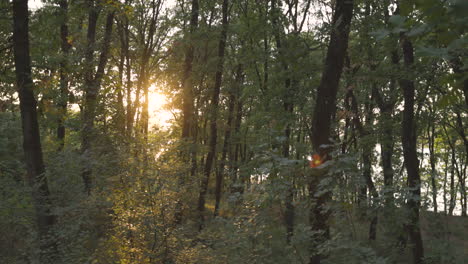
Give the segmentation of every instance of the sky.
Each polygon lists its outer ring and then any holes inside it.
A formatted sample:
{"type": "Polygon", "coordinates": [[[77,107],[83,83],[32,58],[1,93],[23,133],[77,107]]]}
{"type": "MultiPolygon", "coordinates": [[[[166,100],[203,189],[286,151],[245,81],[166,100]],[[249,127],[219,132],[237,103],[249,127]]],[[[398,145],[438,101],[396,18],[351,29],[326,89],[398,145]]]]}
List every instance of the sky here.
{"type": "Polygon", "coordinates": [[[29,9],[30,9],[34,10],[39,8],[44,5],[41,0],[29,0],[28,3],[28,5],[29,9]]]}

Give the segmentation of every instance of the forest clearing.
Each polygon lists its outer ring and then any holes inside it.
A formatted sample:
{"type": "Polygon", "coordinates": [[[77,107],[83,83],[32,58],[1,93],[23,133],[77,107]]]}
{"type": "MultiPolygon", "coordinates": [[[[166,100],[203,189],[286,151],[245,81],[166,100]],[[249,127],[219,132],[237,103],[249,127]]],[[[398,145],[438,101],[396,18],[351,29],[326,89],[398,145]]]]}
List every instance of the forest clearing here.
{"type": "Polygon", "coordinates": [[[2,0],[0,10],[0,263],[11,264],[254,264],[398,264],[468,264],[467,172],[468,158],[468,0],[2,0]]]}

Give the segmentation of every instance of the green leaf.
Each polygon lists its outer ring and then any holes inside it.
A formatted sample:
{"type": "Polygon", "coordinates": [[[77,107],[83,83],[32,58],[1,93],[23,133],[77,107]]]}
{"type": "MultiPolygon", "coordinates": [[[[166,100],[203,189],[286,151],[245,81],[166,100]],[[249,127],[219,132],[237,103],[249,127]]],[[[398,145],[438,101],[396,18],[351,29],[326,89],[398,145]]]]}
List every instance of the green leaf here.
{"type": "Polygon", "coordinates": [[[390,34],[390,31],[386,29],[379,29],[379,30],[371,32],[372,33],[368,33],[372,36],[375,37],[377,41],[384,39],[384,38],[390,34]]]}
{"type": "Polygon", "coordinates": [[[406,17],[398,15],[394,15],[389,18],[389,23],[396,27],[400,27],[403,26],[404,23],[406,19],[406,17]]]}
{"type": "Polygon", "coordinates": [[[411,37],[416,36],[418,36],[424,33],[428,30],[428,26],[426,24],[422,24],[414,27],[407,33],[407,36],[411,37]]]}
{"type": "Polygon", "coordinates": [[[423,56],[430,57],[442,58],[446,59],[450,58],[450,57],[446,48],[425,47],[421,47],[421,46],[416,49],[416,53],[418,56],[425,57],[423,56]]]}

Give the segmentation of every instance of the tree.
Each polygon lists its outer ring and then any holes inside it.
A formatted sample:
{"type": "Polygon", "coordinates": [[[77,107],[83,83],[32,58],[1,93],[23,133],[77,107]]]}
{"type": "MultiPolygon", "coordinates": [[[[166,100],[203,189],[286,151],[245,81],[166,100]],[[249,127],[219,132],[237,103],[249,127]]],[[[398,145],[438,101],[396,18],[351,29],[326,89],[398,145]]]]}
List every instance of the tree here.
{"type": "MultiPolygon", "coordinates": [[[[417,140],[415,123],[414,118],[415,90],[414,81],[407,79],[401,79],[398,81],[403,92],[404,100],[404,105],[402,127],[402,141],[404,158],[404,162],[408,176],[408,186],[410,189],[410,195],[408,198],[407,204],[409,211],[409,220],[408,229],[413,255],[413,263],[418,264],[423,263],[424,255],[422,238],[421,236],[419,222],[419,212],[421,191],[420,190],[421,182],[419,172],[419,162],[417,156],[417,140]]],[[[413,47],[411,42],[405,35],[401,35],[401,42],[405,67],[410,68],[414,61],[413,47]]]]}
{"type": "MultiPolygon", "coordinates": [[[[314,151],[325,161],[331,159],[331,151],[330,144],[332,116],[334,116],[337,91],[344,63],[350,29],[351,20],[353,12],[353,1],[344,1],[337,0],[334,10],[330,40],[325,61],[325,67],[322,73],[321,81],[317,91],[317,100],[314,109],[312,123],[312,143],[314,151]]],[[[312,204],[310,215],[312,230],[320,233],[315,239],[315,243],[321,244],[329,238],[329,228],[328,223],[329,211],[325,208],[328,201],[330,200],[331,194],[329,190],[325,191],[319,189],[319,182],[325,178],[324,174],[321,179],[310,179],[309,193],[312,204]]],[[[325,255],[323,255],[314,250],[311,254],[310,264],[320,264],[325,255]]]]}
{"type": "Polygon", "coordinates": [[[29,27],[28,0],[15,0],[13,3],[13,36],[14,58],[16,81],[20,102],[21,119],[23,131],[23,147],[27,172],[26,179],[32,190],[32,197],[36,215],[36,223],[39,235],[41,252],[40,261],[45,264],[51,259],[47,251],[56,247],[55,241],[49,241],[49,236],[52,228],[55,223],[55,218],[51,213],[51,205],[48,181],[45,175],[45,168],[43,160],[41,141],[37,116],[37,104],[33,90],[34,86],[31,73],[31,64],[29,46],[29,27]]]}
{"type": "MultiPolygon", "coordinates": [[[[96,109],[98,101],[98,96],[105,68],[107,63],[114,16],[114,11],[109,11],[106,17],[105,33],[96,72],[94,74],[94,55],[96,40],[96,31],[99,14],[102,7],[93,0],[89,0],[87,3],[89,12],[88,17],[87,43],[85,55],[84,70],[84,89],[83,120],[82,142],[81,149],[82,153],[89,159],[91,158],[92,139],[97,136],[94,130],[94,122],[96,114],[96,109]]],[[[91,178],[92,170],[90,166],[86,165],[83,171],[82,176],[86,193],[90,194],[92,187],[92,180],[91,178]]]]}
{"type": "Polygon", "coordinates": [[[68,39],[69,35],[68,24],[68,4],[67,0],[61,0],[59,3],[60,7],[62,10],[62,22],[60,26],[61,51],[63,57],[60,66],[60,97],[58,100],[57,105],[59,109],[59,114],[57,123],[57,137],[59,141],[59,150],[62,150],[64,146],[65,134],[64,118],[65,118],[67,112],[68,98],[68,89],[69,79],[68,74],[69,68],[67,55],[68,57],[71,46],[68,39]]]}

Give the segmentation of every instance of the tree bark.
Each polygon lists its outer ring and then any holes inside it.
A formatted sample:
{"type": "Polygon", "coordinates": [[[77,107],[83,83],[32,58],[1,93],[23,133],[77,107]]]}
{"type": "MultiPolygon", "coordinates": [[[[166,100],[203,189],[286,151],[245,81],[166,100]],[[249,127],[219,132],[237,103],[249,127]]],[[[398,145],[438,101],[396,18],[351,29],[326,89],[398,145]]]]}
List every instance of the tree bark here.
{"type": "MultiPolygon", "coordinates": [[[[461,209],[461,215],[463,216],[467,216],[467,202],[466,179],[466,171],[468,160],[468,140],[465,133],[465,128],[463,124],[461,114],[459,110],[457,108],[456,113],[456,117],[457,131],[463,141],[465,149],[465,161],[463,166],[463,158],[459,158],[462,160],[462,164],[460,170],[459,176],[460,188],[460,195],[461,195],[460,199],[462,208],[461,209]]],[[[465,80],[465,91],[468,91],[467,85],[468,81],[468,80],[465,80]]],[[[466,93],[465,93],[465,99],[466,97],[466,93]]]]}
{"type": "Polygon", "coordinates": [[[453,148],[451,148],[451,168],[450,187],[450,195],[449,206],[448,215],[451,216],[452,216],[456,205],[456,192],[457,194],[455,187],[455,166],[456,162],[455,153],[455,149],[453,148]]]}
{"type": "Polygon", "coordinates": [[[239,93],[239,89],[242,84],[243,80],[243,68],[241,63],[237,67],[235,87],[235,91],[229,90],[228,106],[228,114],[224,136],[224,141],[223,145],[221,158],[219,162],[219,169],[216,176],[215,204],[214,216],[218,216],[222,190],[222,181],[225,174],[225,165],[228,152],[231,145],[231,133],[233,126],[234,110],[236,99],[237,94],[239,93]]]}
{"type": "MultiPolygon", "coordinates": [[[[215,76],[215,83],[213,89],[211,101],[211,109],[210,128],[209,151],[207,155],[207,158],[204,169],[204,177],[202,181],[199,199],[198,209],[200,214],[200,229],[202,229],[204,221],[205,199],[212,167],[216,155],[217,137],[217,121],[220,90],[221,86],[224,66],[224,59],[227,35],[228,19],[228,0],[223,0],[222,9],[222,26],[220,39],[218,45],[218,59],[217,68],[215,76]]],[[[216,177],[216,188],[215,192],[218,206],[221,192],[222,182],[222,177],[216,177]]],[[[220,209],[215,207],[215,211],[220,209]]]]}
{"type": "MultiPolygon", "coordinates": [[[[365,143],[364,141],[362,149],[363,171],[363,177],[364,185],[368,190],[373,199],[373,203],[378,204],[379,196],[378,192],[372,179],[372,152],[375,144],[365,143]]],[[[371,134],[369,130],[365,128],[359,117],[360,116],[357,101],[351,88],[348,92],[348,96],[351,100],[351,108],[354,114],[353,121],[358,130],[360,139],[362,140],[371,134]]],[[[377,230],[378,216],[377,214],[378,208],[373,208],[374,212],[372,215],[371,223],[369,229],[369,240],[376,240],[377,230]]],[[[367,118],[366,122],[372,125],[373,121],[372,112],[372,107],[367,105],[367,118]]],[[[364,206],[361,203],[360,206],[364,206]]]]}
{"type": "Polygon", "coordinates": [[[435,145],[435,114],[433,109],[431,105],[430,107],[429,105],[430,117],[429,123],[427,129],[428,139],[429,153],[430,157],[429,158],[431,169],[431,176],[432,196],[434,212],[436,213],[438,212],[437,195],[436,176],[437,172],[436,168],[435,145]]]}
{"type": "MultiPolygon", "coordinates": [[[[84,97],[83,118],[82,141],[81,150],[85,157],[89,159],[91,158],[92,139],[96,136],[94,129],[94,123],[96,115],[97,100],[104,71],[107,62],[111,36],[114,16],[114,12],[112,12],[107,15],[102,49],[100,54],[97,71],[93,74],[94,63],[93,56],[96,37],[96,29],[99,12],[99,7],[95,5],[94,0],[89,0],[89,11],[87,39],[87,45],[85,57],[85,64],[84,97]]],[[[82,176],[86,193],[90,194],[92,187],[92,181],[91,177],[92,169],[88,163],[83,170],[82,176]]]]}
{"type": "MultiPolygon", "coordinates": [[[[394,205],[394,201],[393,180],[394,175],[393,164],[392,160],[394,147],[393,128],[393,111],[395,102],[391,100],[387,101],[384,101],[381,95],[376,86],[374,86],[372,92],[374,98],[381,113],[379,120],[381,124],[382,133],[380,142],[381,146],[381,159],[382,167],[384,178],[384,193],[383,191],[385,206],[387,208],[394,205]]],[[[393,92],[394,81],[393,83],[393,79],[390,83],[391,89],[393,92]]],[[[396,58],[396,55],[391,57],[396,58]]]]}
{"type": "Polygon", "coordinates": [[[68,74],[68,57],[71,46],[68,40],[68,4],[67,0],[60,0],[59,4],[62,12],[63,19],[60,26],[60,31],[62,58],[60,64],[60,68],[59,72],[60,78],[60,94],[57,105],[58,107],[57,133],[57,137],[59,142],[59,146],[58,150],[60,151],[63,149],[65,141],[65,131],[64,120],[66,116],[67,112],[68,96],[68,85],[69,81],[68,74]]]}
{"type": "MultiPolygon", "coordinates": [[[[182,131],[182,139],[190,139],[191,133],[193,118],[194,102],[192,78],[192,65],[194,57],[194,48],[192,43],[189,43],[186,50],[184,68],[182,84],[183,86],[183,99],[182,114],[183,118],[182,131]]],[[[192,0],[191,14],[190,25],[190,35],[189,42],[192,42],[193,35],[198,27],[199,5],[198,0],[192,0]]]]}
{"type": "MultiPolygon", "coordinates": [[[[421,195],[420,186],[419,163],[417,155],[417,142],[416,127],[414,117],[415,93],[414,81],[407,79],[400,79],[399,83],[403,93],[404,99],[404,105],[402,127],[402,139],[404,162],[408,176],[408,186],[410,189],[407,204],[409,216],[408,230],[411,244],[412,254],[412,262],[415,264],[420,264],[424,262],[424,256],[423,243],[420,230],[419,219],[420,195],[421,195]]],[[[410,69],[414,62],[413,47],[411,42],[402,34],[401,41],[405,68],[410,69]]]]}
{"type": "Polygon", "coordinates": [[[32,198],[40,242],[40,262],[46,263],[52,260],[56,250],[56,242],[49,240],[48,236],[52,227],[56,223],[55,218],[51,213],[51,204],[48,183],[45,173],[39,127],[37,117],[37,102],[34,96],[33,88],[34,88],[31,72],[31,63],[29,45],[29,25],[28,0],[13,0],[13,39],[14,59],[16,78],[16,82],[19,96],[23,138],[23,149],[27,172],[26,177],[27,184],[32,188],[32,198]]]}
{"type": "MultiPolygon", "coordinates": [[[[455,138],[453,142],[446,128],[445,124],[442,125],[442,126],[446,136],[449,147],[451,151],[451,155],[450,178],[450,198],[449,202],[448,215],[452,216],[456,205],[456,197],[457,193],[455,185],[455,171],[457,166],[455,148],[455,138]]],[[[448,168],[448,166],[448,156],[446,162],[448,168]]],[[[449,169],[447,168],[446,173],[447,175],[447,170],[449,169]]],[[[447,181],[447,179],[444,180],[447,181]]],[[[445,199],[445,194],[444,197],[445,199]]]]}
{"type": "MultiPolygon", "coordinates": [[[[347,48],[351,22],[353,11],[353,1],[341,0],[337,0],[334,12],[332,24],[332,31],[325,61],[325,68],[322,74],[321,81],[317,91],[317,98],[314,110],[312,124],[312,141],[313,149],[324,159],[330,159],[329,155],[330,147],[322,147],[331,143],[329,139],[331,134],[331,124],[332,118],[336,109],[336,97],[347,48]]],[[[311,180],[309,188],[311,203],[310,222],[312,226],[312,231],[319,232],[319,235],[313,238],[314,247],[311,253],[310,264],[320,264],[325,255],[317,252],[317,247],[329,239],[329,228],[328,224],[329,212],[326,208],[326,205],[331,198],[331,190],[319,190],[319,182],[327,177],[324,175],[318,179],[311,180]]]]}
{"type": "MultiPolygon", "coordinates": [[[[196,154],[193,146],[196,142],[196,138],[193,137],[194,109],[194,96],[192,76],[192,69],[194,57],[194,47],[192,41],[195,33],[198,27],[199,11],[199,4],[198,0],[192,0],[191,5],[191,12],[189,36],[186,39],[188,43],[185,52],[185,57],[182,80],[182,131],[181,138],[189,145],[187,149],[190,155],[183,154],[183,158],[185,163],[191,162],[191,174],[196,172],[196,154]]],[[[175,223],[181,223],[182,219],[182,203],[179,199],[176,203],[175,216],[175,223]]],[[[182,187],[185,183],[185,176],[181,176],[179,180],[179,186],[182,187]]]]}

